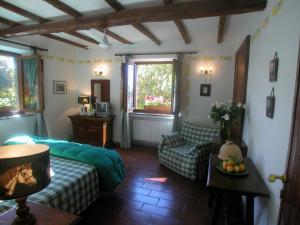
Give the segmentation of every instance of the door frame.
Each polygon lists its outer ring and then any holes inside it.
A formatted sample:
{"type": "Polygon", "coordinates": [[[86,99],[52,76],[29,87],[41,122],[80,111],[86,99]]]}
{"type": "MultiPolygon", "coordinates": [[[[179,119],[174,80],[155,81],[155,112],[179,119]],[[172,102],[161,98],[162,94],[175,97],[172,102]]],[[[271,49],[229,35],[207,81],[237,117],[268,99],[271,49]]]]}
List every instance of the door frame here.
{"type": "MultiPolygon", "coordinates": [[[[285,173],[288,177],[288,170],[289,172],[291,158],[294,151],[293,146],[294,137],[294,133],[299,131],[300,129],[300,128],[295,126],[295,122],[298,118],[300,121],[300,114],[296,116],[297,109],[300,105],[300,55],[300,38],[299,41],[298,52],[297,69],[295,83],[294,93],[293,108],[292,119],[291,124],[288,150],[286,162],[285,167],[285,173]]],[[[282,199],[281,200],[278,215],[277,225],[281,225],[282,213],[282,199]]],[[[283,198],[284,193],[286,188],[286,184],[284,184],[282,189],[281,192],[281,198],[283,198]]]]}
{"type": "MultiPolygon", "coordinates": [[[[235,64],[234,77],[233,90],[232,99],[233,103],[238,103],[236,98],[237,94],[237,88],[239,85],[238,81],[239,77],[238,78],[239,71],[239,67],[240,53],[243,48],[245,48],[246,52],[245,65],[244,72],[244,80],[245,78],[243,85],[243,98],[241,102],[241,103],[245,104],[246,103],[247,93],[248,79],[250,55],[251,36],[247,35],[240,45],[239,46],[235,53],[235,64]]],[[[238,139],[242,139],[243,135],[244,125],[244,113],[242,113],[242,114],[239,118],[239,125],[233,125],[231,129],[231,132],[233,137],[238,139]],[[235,126],[240,126],[239,130],[235,129],[237,127],[235,126]]]]}

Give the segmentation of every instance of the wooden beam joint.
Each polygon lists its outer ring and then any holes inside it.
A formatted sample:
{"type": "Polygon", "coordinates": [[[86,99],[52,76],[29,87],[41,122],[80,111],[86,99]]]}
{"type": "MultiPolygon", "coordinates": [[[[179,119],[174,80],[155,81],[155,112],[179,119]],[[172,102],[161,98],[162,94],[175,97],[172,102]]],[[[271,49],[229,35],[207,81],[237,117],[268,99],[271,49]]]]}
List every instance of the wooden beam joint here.
{"type": "Polygon", "coordinates": [[[219,20],[218,31],[217,43],[222,43],[224,39],[225,27],[226,17],[227,16],[224,15],[220,16],[219,20]]]}

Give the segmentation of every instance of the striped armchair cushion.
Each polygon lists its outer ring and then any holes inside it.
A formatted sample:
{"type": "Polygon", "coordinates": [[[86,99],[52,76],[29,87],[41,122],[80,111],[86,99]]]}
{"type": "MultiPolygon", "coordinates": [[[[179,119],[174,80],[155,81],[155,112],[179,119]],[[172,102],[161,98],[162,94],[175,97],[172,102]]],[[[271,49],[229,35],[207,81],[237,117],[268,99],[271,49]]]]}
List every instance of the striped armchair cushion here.
{"type": "Polygon", "coordinates": [[[163,146],[161,150],[158,151],[159,159],[160,163],[164,165],[173,171],[193,181],[200,180],[204,180],[207,174],[208,162],[209,153],[210,149],[210,145],[207,143],[202,143],[204,144],[194,146],[186,145],[181,146],[177,147],[163,146]],[[194,150],[193,154],[189,153],[193,148],[194,150]]]}
{"type": "Polygon", "coordinates": [[[199,124],[191,122],[184,122],[181,129],[180,135],[183,140],[185,144],[189,145],[193,145],[201,143],[210,142],[211,142],[214,137],[219,135],[219,130],[218,128],[214,128],[204,127],[199,124]]]}
{"type": "Polygon", "coordinates": [[[169,135],[162,135],[162,143],[163,143],[169,146],[174,147],[180,146],[184,145],[183,141],[178,132],[174,132],[176,133],[173,133],[169,135]]]}

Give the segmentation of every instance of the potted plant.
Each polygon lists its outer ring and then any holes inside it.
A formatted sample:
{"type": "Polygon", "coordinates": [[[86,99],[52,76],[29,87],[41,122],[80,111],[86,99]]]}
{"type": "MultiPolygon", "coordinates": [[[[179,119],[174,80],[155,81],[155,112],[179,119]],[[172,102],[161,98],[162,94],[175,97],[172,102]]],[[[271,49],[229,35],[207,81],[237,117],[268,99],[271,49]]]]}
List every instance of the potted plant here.
{"type": "Polygon", "coordinates": [[[157,113],[170,113],[171,107],[171,101],[161,96],[146,96],[145,99],[144,109],[150,112],[157,113]]]}
{"type": "Polygon", "coordinates": [[[213,102],[211,110],[209,114],[209,118],[211,118],[215,123],[220,122],[220,137],[224,140],[230,140],[231,136],[231,128],[233,123],[237,123],[237,118],[239,118],[245,110],[245,106],[241,103],[231,103],[233,102],[223,103],[218,101],[214,103],[213,102]]]}

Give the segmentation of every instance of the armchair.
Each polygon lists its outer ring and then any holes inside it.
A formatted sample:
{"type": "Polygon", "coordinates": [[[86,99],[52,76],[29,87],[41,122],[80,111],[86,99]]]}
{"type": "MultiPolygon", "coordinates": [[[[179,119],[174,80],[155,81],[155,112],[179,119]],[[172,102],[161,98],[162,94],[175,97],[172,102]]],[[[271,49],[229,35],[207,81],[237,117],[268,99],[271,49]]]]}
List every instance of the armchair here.
{"type": "Polygon", "coordinates": [[[181,175],[194,181],[198,180],[204,180],[207,175],[208,162],[209,154],[211,150],[211,142],[214,137],[219,135],[219,128],[212,128],[204,127],[199,124],[191,122],[185,122],[182,126],[180,133],[174,133],[167,135],[162,135],[162,139],[158,149],[158,157],[161,164],[162,164],[171,170],[181,175]]]}

